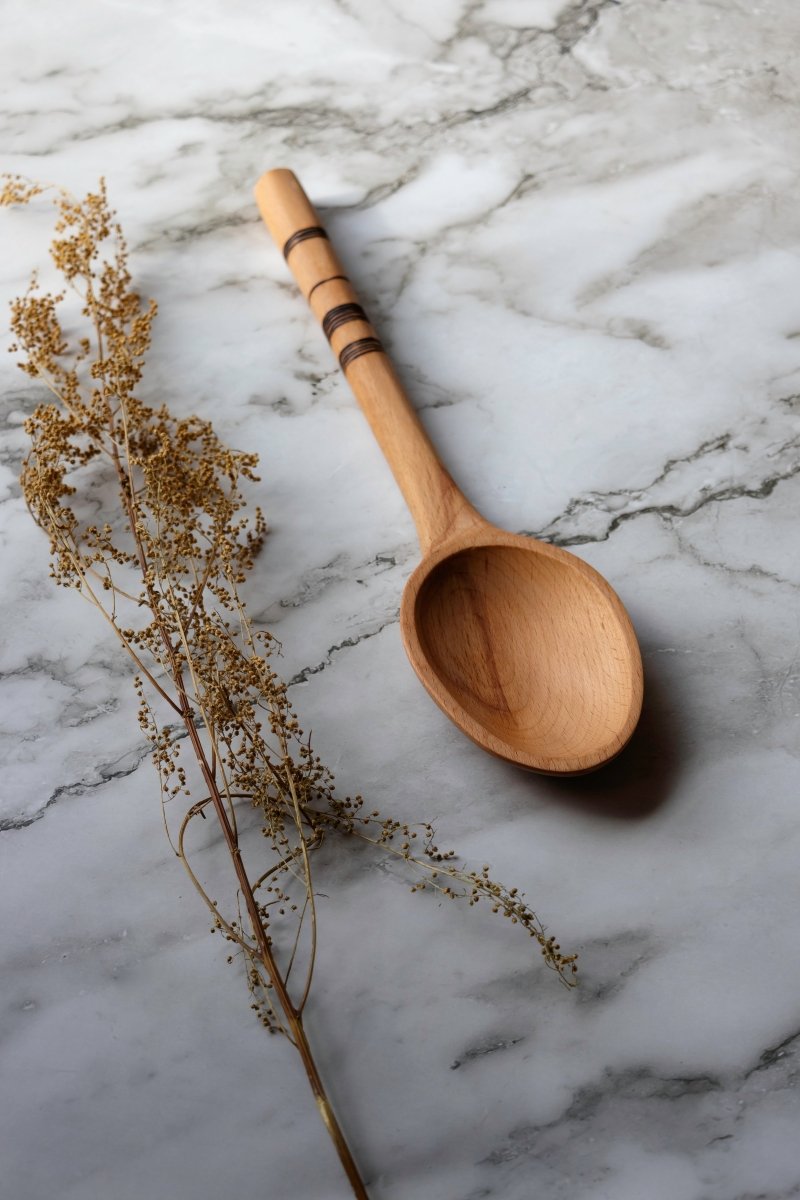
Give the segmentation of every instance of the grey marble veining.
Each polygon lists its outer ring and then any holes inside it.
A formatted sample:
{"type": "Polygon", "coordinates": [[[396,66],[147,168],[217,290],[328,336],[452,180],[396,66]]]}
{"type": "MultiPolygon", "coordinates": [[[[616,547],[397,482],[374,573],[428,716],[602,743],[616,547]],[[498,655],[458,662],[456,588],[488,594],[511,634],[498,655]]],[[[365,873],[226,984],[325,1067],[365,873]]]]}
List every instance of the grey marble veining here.
{"type": "MultiPolygon", "coordinates": [[[[273,529],[247,593],[252,612],[278,635],[299,713],[343,787],[406,819],[434,816],[443,841],[521,888],[563,944],[580,952],[581,987],[566,994],[504,922],[413,895],[394,864],[330,845],[319,860],[321,950],[309,1023],[319,1060],[376,1200],[780,1200],[800,1194],[798,855],[800,385],[799,10],[787,0],[664,3],[660,0],[368,0],[221,3],[10,5],[0,55],[6,85],[0,119],[3,167],[84,191],[103,173],[130,240],[138,286],[161,306],[142,395],[213,419],[223,437],[262,455],[260,497],[273,529]],[[396,607],[417,555],[413,526],[366,425],[254,210],[251,185],[264,168],[291,165],[316,201],[448,467],[490,520],[571,547],[605,574],[624,597],[642,639],[648,691],[640,732],[625,755],[597,776],[562,782],[522,775],[468,744],[426,698],[401,653],[396,607]]],[[[349,1194],[290,1047],[265,1036],[164,839],[154,778],[119,650],[80,598],[55,590],[15,482],[26,443],[21,421],[42,396],[8,361],[2,369],[0,491],[4,616],[0,665],[2,980],[0,987],[1,1194],[9,1200],[215,1200],[224,1195],[337,1200],[349,1194]]],[[[1,289],[16,296],[50,236],[48,212],[2,213],[1,289]]]]}

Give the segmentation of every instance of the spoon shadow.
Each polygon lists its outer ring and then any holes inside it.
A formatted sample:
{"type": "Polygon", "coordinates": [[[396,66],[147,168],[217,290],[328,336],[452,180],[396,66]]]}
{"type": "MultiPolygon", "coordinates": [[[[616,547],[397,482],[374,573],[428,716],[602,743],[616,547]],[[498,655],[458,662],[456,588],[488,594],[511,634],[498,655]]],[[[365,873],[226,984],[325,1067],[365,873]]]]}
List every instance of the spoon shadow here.
{"type": "Polygon", "coordinates": [[[618,820],[638,820],[650,816],[669,800],[684,756],[677,719],[680,708],[657,657],[648,657],[645,650],[644,700],[640,720],[630,741],[621,754],[604,767],[590,774],[563,778],[542,776],[530,781],[540,795],[544,794],[554,801],[592,815],[618,820]]]}

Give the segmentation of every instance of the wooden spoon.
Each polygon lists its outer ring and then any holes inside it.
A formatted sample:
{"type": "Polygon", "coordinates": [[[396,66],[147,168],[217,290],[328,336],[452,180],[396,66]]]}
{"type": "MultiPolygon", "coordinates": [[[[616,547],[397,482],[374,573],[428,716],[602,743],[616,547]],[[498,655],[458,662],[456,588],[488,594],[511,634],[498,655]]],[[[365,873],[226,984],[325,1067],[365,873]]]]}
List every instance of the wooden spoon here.
{"type": "Polygon", "coordinates": [[[389,463],[415,521],[424,558],[405,585],[400,612],[401,631],[408,657],[426,689],[445,714],[478,745],[506,761],[546,774],[578,774],[597,768],[615,756],[630,738],[640,714],[643,688],[640,652],[629,617],[615,592],[591,566],[559,548],[493,527],[469,504],[437,457],[305,193],[293,173],[279,168],[263,175],[254,190],[262,217],[322,327],[389,463]]]}

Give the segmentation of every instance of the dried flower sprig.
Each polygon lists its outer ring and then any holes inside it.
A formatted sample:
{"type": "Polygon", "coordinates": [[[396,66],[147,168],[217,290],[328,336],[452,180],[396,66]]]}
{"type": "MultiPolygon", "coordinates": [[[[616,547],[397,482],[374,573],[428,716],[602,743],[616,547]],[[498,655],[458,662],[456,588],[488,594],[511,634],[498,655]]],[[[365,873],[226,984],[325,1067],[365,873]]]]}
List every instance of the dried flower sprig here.
{"type": "Polygon", "coordinates": [[[493,881],[487,865],[478,871],[459,866],[453,851],[439,849],[431,823],[414,826],[366,810],[362,797],[337,797],[332,773],[314,753],[271,660],[276,645],[268,631],[254,631],[239,592],[267,531],[261,511],[246,515],[243,485],[255,480],[256,456],[227,448],[207,422],[146,405],[137,396],[157,305],[144,306],[132,286],[125,240],[108,202],[104,183],[82,200],[18,177],[5,176],[0,205],[24,204],[51,190],[57,214],[51,257],[67,288],[58,294],[40,291],[35,275],[26,294],[11,303],[11,324],[22,370],[48,386],[54,402],[40,405],[25,424],[32,443],[20,477],[30,513],[50,539],[52,576],[58,585],[75,589],[101,612],[134,664],[140,726],[151,744],[160,782],[165,828],[175,851],[212,914],[212,927],[231,943],[230,961],[242,957],[253,1007],[266,1028],[284,1033],[300,1054],[318,1105],[357,1198],[367,1194],[314,1062],[303,1023],[315,961],[317,926],[310,858],[329,833],[355,837],[402,860],[415,875],[411,889],[480,902],[519,925],[538,943],[545,962],[571,987],[576,970],[575,955],[564,955],[518,890],[493,881]],[[233,870],[234,892],[229,909],[214,900],[190,860],[186,842],[191,827],[208,813],[214,814],[233,870]],[[265,870],[245,866],[249,814],[255,815],[272,854],[265,870]],[[72,296],[88,335],[69,342],[59,312],[72,296]],[[190,798],[199,784],[204,798],[190,798]]]}

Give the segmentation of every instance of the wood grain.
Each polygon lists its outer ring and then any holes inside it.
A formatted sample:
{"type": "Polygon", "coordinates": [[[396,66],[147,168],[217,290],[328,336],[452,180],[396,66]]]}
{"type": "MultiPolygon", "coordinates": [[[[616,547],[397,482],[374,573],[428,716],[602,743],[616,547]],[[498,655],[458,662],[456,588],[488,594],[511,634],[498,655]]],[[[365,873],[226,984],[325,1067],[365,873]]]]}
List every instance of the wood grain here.
{"type": "Polygon", "coordinates": [[[462,495],[435,453],[343,268],[316,213],[294,175],[283,169],[267,172],[256,185],[256,197],[263,218],[324,331],[390,465],[417,525],[423,558],[405,587],[399,615],[406,652],[423,685],[442,710],[478,745],[509,762],[547,774],[575,774],[594,769],[613,758],[629,740],[640,715],[643,692],[641,654],[628,614],[611,586],[585,562],[559,548],[505,532],[489,524],[462,495]]]}

